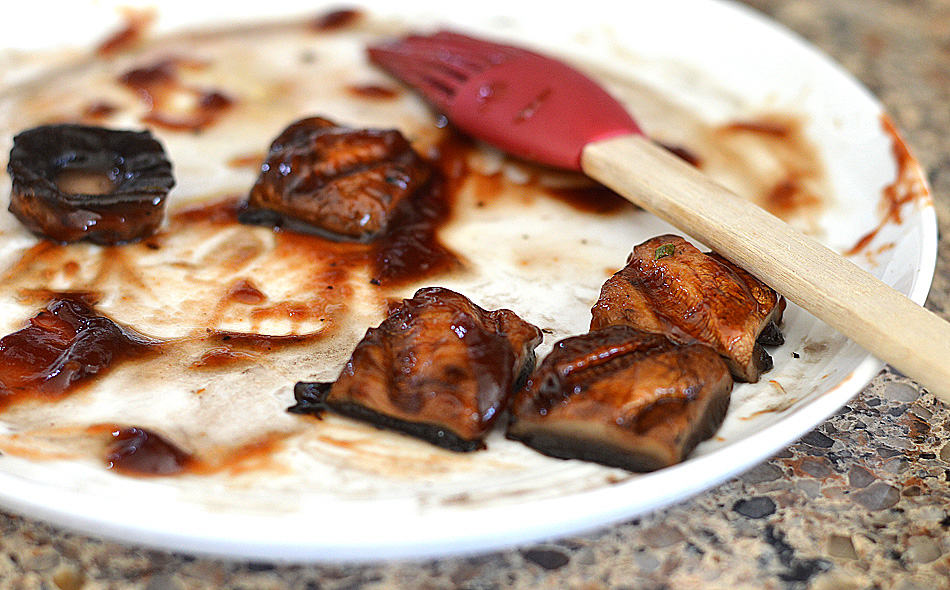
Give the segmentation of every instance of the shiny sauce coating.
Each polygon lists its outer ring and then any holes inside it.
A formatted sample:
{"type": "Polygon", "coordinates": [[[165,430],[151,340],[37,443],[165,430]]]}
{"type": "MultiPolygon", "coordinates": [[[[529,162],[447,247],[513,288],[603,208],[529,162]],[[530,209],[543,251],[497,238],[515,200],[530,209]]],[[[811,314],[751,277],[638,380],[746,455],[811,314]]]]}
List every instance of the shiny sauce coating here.
{"type": "Polygon", "coordinates": [[[70,392],[77,386],[103,373],[116,363],[145,354],[159,345],[118,325],[108,318],[100,315],[85,301],[78,297],[65,296],[54,300],[30,320],[28,326],[0,339],[0,408],[20,397],[56,397],[70,392]]]}

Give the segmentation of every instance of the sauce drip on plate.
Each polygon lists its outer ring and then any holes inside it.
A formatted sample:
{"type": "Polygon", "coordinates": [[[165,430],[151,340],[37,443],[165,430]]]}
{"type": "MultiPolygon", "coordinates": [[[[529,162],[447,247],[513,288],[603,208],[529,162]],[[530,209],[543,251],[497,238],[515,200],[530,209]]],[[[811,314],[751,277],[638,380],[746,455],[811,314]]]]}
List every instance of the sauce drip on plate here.
{"type": "Polygon", "coordinates": [[[77,386],[102,374],[117,362],[144,354],[159,344],[117,325],[110,319],[95,312],[91,305],[78,296],[63,294],[31,319],[28,326],[0,339],[0,409],[19,397],[41,397],[54,398],[70,392],[77,386]]]}

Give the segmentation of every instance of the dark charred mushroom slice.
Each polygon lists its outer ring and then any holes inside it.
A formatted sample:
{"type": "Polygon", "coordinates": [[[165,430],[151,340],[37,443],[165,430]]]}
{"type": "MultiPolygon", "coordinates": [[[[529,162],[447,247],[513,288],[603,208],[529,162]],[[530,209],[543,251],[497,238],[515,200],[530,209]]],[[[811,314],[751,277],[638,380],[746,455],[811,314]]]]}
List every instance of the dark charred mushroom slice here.
{"type": "Polygon", "coordinates": [[[552,457],[592,461],[633,471],[650,471],[681,462],[698,443],[712,436],[721,424],[729,404],[732,380],[725,362],[710,348],[701,344],[675,344],[662,335],[643,332],[627,326],[612,326],[558,342],[512,402],[507,436],[552,457]]]}
{"type": "Polygon", "coordinates": [[[432,175],[428,164],[419,157],[404,137],[397,130],[353,129],[339,126],[323,118],[314,117],[295,122],[273,141],[259,177],[250,192],[247,211],[240,218],[244,222],[288,227],[297,231],[307,231],[335,239],[369,241],[383,231],[400,202],[424,185],[432,175]]]}
{"type": "Polygon", "coordinates": [[[121,359],[143,354],[159,344],[114,323],[111,319],[101,315],[79,298],[62,298],[51,301],[45,309],[31,319],[28,326],[0,339],[0,407],[20,395],[33,396],[57,396],[66,393],[76,384],[102,373],[121,359]]]}
{"type": "Polygon", "coordinates": [[[541,340],[540,330],[506,309],[486,311],[458,293],[442,288],[423,288],[391,312],[378,328],[368,330],[335,382],[328,389],[297,384],[295,412],[310,406],[318,413],[324,405],[332,411],[422,438],[439,446],[458,451],[470,451],[485,447],[482,439],[505,408],[511,395],[534,366],[534,349],[541,340]]]}
{"type": "Polygon", "coordinates": [[[700,342],[710,346],[725,358],[734,376],[743,381],[754,382],[772,366],[772,359],[761,345],[781,344],[782,338],[779,328],[786,302],[766,285],[745,271],[715,253],[704,254],[679,236],[665,235],[649,240],[635,247],[623,269],[616,273],[603,285],[599,299],[592,310],[591,330],[613,325],[629,325],[648,332],[663,334],[680,343],[700,342]]]}
{"type": "Polygon", "coordinates": [[[9,209],[31,232],[59,242],[71,242],[84,239],[101,244],[117,244],[135,241],[153,234],[162,222],[166,196],[175,183],[171,166],[160,143],[148,131],[134,132],[87,126],[63,124],[37,127],[23,132],[15,137],[8,167],[13,182],[9,209]]]}

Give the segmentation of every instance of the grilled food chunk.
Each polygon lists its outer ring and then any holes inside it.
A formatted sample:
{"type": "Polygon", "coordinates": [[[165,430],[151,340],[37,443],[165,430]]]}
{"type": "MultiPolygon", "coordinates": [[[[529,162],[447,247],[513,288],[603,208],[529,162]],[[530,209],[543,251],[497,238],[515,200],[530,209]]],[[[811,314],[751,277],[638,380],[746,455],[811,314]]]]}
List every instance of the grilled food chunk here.
{"type": "Polygon", "coordinates": [[[634,471],[650,471],[681,462],[698,443],[710,437],[719,428],[728,407],[733,382],[725,361],[710,348],[701,344],[676,344],[662,335],[644,332],[628,326],[611,326],[559,341],[512,401],[507,436],[550,456],[567,459],[576,458],[634,471]]]}
{"type": "Polygon", "coordinates": [[[715,253],[704,254],[684,239],[673,235],[663,235],[649,240],[635,247],[624,268],[616,273],[603,285],[599,299],[592,309],[591,330],[613,325],[629,325],[648,332],[663,334],[680,343],[700,342],[710,346],[725,358],[734,376],[741,381],[756,382],[762,373],[772,368],[772,359],[761,345],[779,345],[784,341],[779,328],[786,302],[770,288],[747,272],[715,253]]]}
{"type": "Polygon", "coordinates": [[[288,227],[295,230],[316,233],[333,239],[369,241],[383,232],[399,203],[426,184],[431,175],[430,167],[412,148],[406,139],[397,130],[351,129],[318,116],[295,122],[282,132],[272,143],[258,179],[250,192],[247,212],[240,218],[246,222],[288,227]]]}
{"type": "Polygon", "coordinates": [[[482,439],[506,407],[510,396],[523,382],[534,366],[534,349],[541,341],[540,330],[506,309],[487,312],[462,295],[444,288],[425,288],[416,292],[413,298],[404,301],[376,328],[369,329],[344,367],[337,381],[328,387],[317,384],[298,384],[295,393],[299,402],[293,411],[310,408],[318,414],[322,406],[339,413],[422,438],[442,447],[458,451],[470,451],[485,447],[482,439]]]}
{"type": "Polygon", "coordinates": [[[9,210],[33,233],[62,243],[86,240],[101,244],[117,244],[136,241],[153,234],[162,222],[167,194],[175,184],[171,166],[160,143],[147,131],[136,132],[70,124],[38,126],[15,136],[8,167],[13,182],[9,210]]]}

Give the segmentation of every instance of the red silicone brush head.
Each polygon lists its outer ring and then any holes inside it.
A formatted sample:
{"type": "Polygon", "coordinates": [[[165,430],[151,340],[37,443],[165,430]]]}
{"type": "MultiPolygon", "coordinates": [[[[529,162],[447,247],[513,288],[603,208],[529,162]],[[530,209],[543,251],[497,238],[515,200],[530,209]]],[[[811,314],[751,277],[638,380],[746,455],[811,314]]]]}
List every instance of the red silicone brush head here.
{"type": "Polygon", "coordinates": [[[517,47],[489,42],[450,32],[440,32],[430,36],[411,36],[399,41],[368,49],[371,60],[416,89],[445,114],[456,127],[464,132],[522,158],[548,165],[580,171],[580,157],[584,146],[590,142],[618,135],[641,132],[639,127],[622,105],[588,77],[564,63],[517,47]]]}

